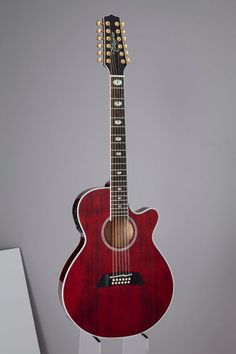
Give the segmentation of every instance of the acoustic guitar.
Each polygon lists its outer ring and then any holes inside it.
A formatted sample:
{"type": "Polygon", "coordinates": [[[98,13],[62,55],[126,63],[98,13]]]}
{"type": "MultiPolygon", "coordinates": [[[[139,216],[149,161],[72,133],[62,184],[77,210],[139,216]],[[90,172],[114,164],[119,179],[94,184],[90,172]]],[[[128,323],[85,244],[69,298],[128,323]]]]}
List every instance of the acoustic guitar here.
{"type": "Polygon", "coordinates": [[[143,208],[135,212],[130,209],[128,201],[126,146],[124,84],[124,70],[128,62],[123,25],[118,17],[110,15],[97,22],[98,44],[98,62],[102,62],[109,72],[110,100],[110,182],[103,187],[89,189],[80,194],[76,199],[73,206],[73,214],[76,225],[81,235],[79,244],[66,263],[60,277],[59,293],[62,304],[68,316],[78,327],[95,336],[113,338],[123,337],[142,333],[156,324],[164,314],[169,306],[173,291],[173,282],[170,270],[165,260],[153,243],[153,232],[157,224],[158,214],[154,208],[143,208]]]}

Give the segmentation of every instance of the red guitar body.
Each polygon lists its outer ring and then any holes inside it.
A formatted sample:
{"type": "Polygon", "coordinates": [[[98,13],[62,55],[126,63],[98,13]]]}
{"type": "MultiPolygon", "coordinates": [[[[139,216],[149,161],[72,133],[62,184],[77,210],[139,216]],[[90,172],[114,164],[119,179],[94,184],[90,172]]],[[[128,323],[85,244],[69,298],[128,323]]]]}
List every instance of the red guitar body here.
{"type": "Polygon", "coordinates": [[[155,246],[152,239],[153,232],[157,222],[158,216],[156,209],[145,209],[141,212],[133,212],[129,209],[129,215],[134,231],[133,240],[129,245],[128,249],[130,269],[130,274],[138,274],[139,278],[135,284],[118,284],[111,285],[106,282],[108,275],[112,274],[112,266],[114,258],[120,251],[114,251],[106,243],[103,236],[104,227],[109,219],[110,211],[110,187],[104,187],[90,190],[86,192],[77,199],[74,206],[74,212],[75,221],[82,232],[80,243],[65,265],[60,278],[60,297],[67,314],[77,326],[91,334],[101,337],[122,337],[141,333],[156,324],[166,311],[171,301],[173,290],[173,283],[171,273],[167,264],[162,256],[155,246]]]}

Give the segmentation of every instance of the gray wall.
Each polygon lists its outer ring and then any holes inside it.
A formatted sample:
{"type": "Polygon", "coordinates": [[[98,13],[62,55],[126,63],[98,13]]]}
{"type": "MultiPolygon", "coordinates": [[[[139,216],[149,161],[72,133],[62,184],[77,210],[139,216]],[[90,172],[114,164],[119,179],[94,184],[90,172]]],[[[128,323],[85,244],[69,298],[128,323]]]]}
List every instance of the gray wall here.
{"type": "Polygon", "coordinates": [[[146,205],[159,209],[160,218],[155,238],[158,246],[170,264],[175,278],[175,296],[171,307],[164,319],[149,333],[152,339],[150,353],[171,354],[234,354],[236,350],[234,335],[236,318],[235,303],[235,166],[235,119],[236,1],[184,0],[133,1],[25,0],[1,0],[0,7],[0,91],[1,96],[0,157],[1,178],[0,191],[0,249],[21,246],[41,346],[42,354],[74,354],[78,345],[78,331],[66,317],[57,297],[57,281],[63,264],[78,242],[78,234],[72,221],[71,207],[76,194],[89,187],[102,185],[109,177],[109,157],[108,74],[102,66],[96,63],[95,19],[111,13],[121,16],[126,23],[130,55],[133,63],[126,70],[126,83],[129,177],[129,199],[133,210],[146,205]]]}

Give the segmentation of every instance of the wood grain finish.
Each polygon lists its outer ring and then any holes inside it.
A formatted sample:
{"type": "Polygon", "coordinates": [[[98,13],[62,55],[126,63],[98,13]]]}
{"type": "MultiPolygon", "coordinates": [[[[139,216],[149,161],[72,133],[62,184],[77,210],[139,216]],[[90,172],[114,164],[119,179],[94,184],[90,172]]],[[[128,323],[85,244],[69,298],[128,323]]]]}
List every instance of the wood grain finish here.
{"type": "Polygon", "coordinates": [[[152,234],[158,219],[158,213],[153,209],[148,209],[140,214],[129,211],[129,215],[135,223],[137,230],[137,234],[134,244],[129,248],[130,266],[131,272],[139,272],[144,281],[144,285],[123,285],[98,288],[97,284],[102,275],[112,273],[112,257],[113,251],[105,245],[102,235],[103,224],[109,216],[110,188],[92,189],[82,196],[78,203],[78,218],[85,237],[81,239],[80,243],[67,262],[61,274],[60,296],[65,309],[72,320],[84,330],[94,335],[102,337],[122,337],[141,333],[154,325],[165,313],[171,300],[173,291],[173,283],[171,273],[166,262],[153,243],[152,234]]]}

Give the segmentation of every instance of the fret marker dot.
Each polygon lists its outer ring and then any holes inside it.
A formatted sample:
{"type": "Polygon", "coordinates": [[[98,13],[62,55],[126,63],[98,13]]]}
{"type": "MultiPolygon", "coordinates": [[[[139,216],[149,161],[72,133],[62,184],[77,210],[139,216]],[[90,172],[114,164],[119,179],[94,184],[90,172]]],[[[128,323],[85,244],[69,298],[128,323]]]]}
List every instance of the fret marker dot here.
{"type": "Polygon", "coordinates": [[[115,140],[117,141],[121,141],[121,137],[116,137],[115,140]]]}
{"type": "Polygon", "coordinates": [[[114,104],[114,106],[118,107],[122,105],[122,102],[120,101],[115,101],[114,104]]]}
{"type": "Polygon", "coordinates": [[[116,86],[120,86],[122,84],[122,80],[118,79],[114,79],[116,80],[113,80],[113,84],[116,86]]]}
{"type": "Polygon", "coordinates": [[[117,171],[117,175],[121,175],[121,171],[117,171]]]}
{"type": "Polygon", "coordinates": [[[119,187],[119,188],[116,189],[119,191],[121,191],[123,189],[119,187]]]}
{"type": "Polygon", "coordinates": [[[115,124],[118,125],[120,125],[121,124],[121,120],[115,120],[115,124]]]}
{"type": "Polygon", "coordinates": [[[116,152],[117,157],[118,156],[121,156],[121,152],[116,152]]]}

